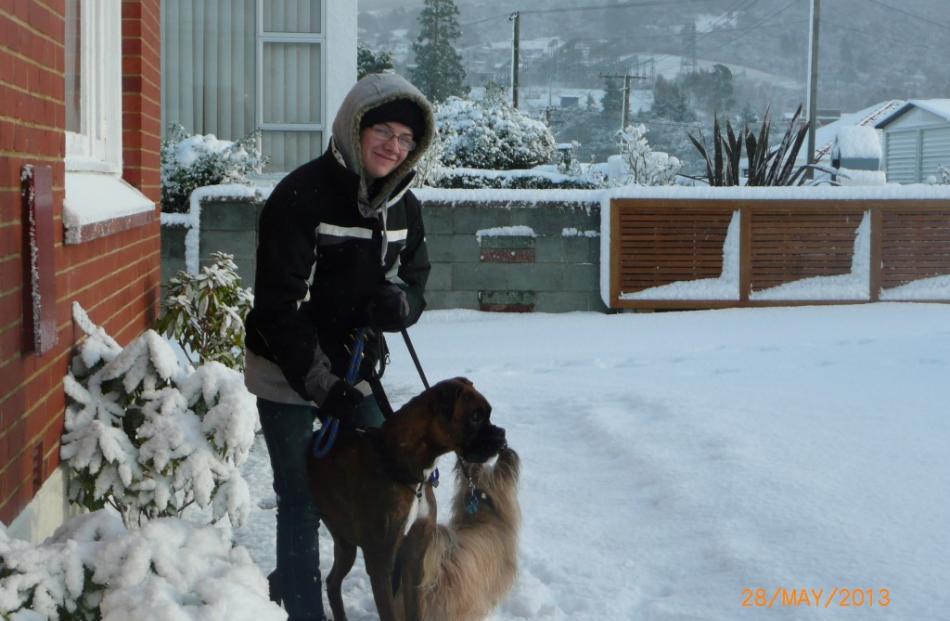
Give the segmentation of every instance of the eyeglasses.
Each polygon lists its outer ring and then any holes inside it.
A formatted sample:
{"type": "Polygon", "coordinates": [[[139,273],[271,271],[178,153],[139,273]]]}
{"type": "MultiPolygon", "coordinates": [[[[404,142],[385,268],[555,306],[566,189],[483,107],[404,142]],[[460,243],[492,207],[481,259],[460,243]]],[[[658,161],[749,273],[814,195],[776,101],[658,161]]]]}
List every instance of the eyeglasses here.
{"type": "Polygon", "coordinates": [[[412,138],[410,134],[396,134],[389,126],[382,124],[377,124],[370,128],[376,138],[383,142],[388,142],[395,137],[397,141],[399,148],[406,152],[411,152],[416,148],[417,144],[412,138]]]}

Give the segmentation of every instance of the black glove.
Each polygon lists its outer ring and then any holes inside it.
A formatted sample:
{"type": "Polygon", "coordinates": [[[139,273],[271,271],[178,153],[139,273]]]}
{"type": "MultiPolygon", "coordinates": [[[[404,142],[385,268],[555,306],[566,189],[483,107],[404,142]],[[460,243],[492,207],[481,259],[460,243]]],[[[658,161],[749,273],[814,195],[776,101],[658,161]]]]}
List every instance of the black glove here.
{"type": "Polygon", "coordinates": [[[410,308],[406,292],[396,284],[388,283],[379,287],[368,304],[367,311],[369,325],[384,331],[393,332],[404,329],[410,313],[410,308]]]}
{"type": "Polygon", "coordinates": [[[321,418],[330,417],[335,417],[342,421],[354,418],[357,412],[359,405],[363,398],[363,394],[358,390],[344,381],[339,379],[330,389],[320,408],[320,412],[321,418]]]}

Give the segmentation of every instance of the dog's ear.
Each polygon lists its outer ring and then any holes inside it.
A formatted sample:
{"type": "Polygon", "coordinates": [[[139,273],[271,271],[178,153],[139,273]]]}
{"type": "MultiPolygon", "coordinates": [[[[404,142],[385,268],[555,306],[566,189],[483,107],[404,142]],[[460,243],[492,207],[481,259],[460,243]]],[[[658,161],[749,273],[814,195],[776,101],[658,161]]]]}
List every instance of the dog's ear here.
{"type": "Polygon", "coordinates": [[[467,378],[465,377],[457,376],[459,377],[453,378],[453,381],[457,381],[469,386],[473,386],[473,382],[467,378]]]}
{"type": "Polygon", "coordinates": [[[446,418],[451,419],[454,412],[454,406],[461,393],[465,385],[461,383],[455,379],[443,381],[435,385],[432,389],[435,393],[437,410],[446,418]]]}

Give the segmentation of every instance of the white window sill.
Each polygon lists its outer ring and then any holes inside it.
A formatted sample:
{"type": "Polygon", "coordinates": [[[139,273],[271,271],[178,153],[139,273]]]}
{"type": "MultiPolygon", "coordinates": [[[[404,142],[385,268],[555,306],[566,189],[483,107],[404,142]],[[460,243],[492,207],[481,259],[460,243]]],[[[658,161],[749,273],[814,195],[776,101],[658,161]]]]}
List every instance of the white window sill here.
{"type": "Polygon", "coordinates": [[[78,244],[148,224],[156,220],[156,204],[135,188],[116,175],[99,172],[67,170],[65,177],[65,196],[63,214],[66,244],[78,244]]]}

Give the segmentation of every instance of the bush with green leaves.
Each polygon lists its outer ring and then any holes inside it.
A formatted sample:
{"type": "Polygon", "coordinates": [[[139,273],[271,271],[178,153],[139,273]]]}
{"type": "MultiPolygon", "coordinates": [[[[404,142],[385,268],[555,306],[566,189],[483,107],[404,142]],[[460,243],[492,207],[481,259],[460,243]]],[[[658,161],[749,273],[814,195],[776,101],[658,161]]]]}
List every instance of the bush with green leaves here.
{"type": "Polygon", "coordinates": [[[226,515],[237,525],[245,521],[250,505],[249,488],[238,468],[247,459],[258,424],[255,399],[246,390],[241,373],[213,361],[194,369],[182,363],[169,343],[154,330],[147,330],[123,349],[100,327],[93,324],[79,304],[73,304],[74,323],[85,333],[63,385],[68,398],[60,456],[69,473],[68,499],[90,511],[112,506],[131,527],[159,517],[178,517],[191,505],[211,510],[214,521],[226,515]]]}
{"type": "Polygon", "coordinates": [[[244,320],[253,303],[253,296],[250,289],[243,288],[232,255],[220,251],[211,254],[212,264],[203,267],[200,274],[192,275],[182,271],[169,281],[162,315],[157,323],[157,330],[163,335],[180,343],[194,366],[214,361],[235,369],[243,370],[245,333],[244,320]]]}
{"type": "Polygon", "coordinates": [[[162,141],[161,158],[162,204],[165,212],[179,213],[188,212],[190,192],[200,187],[225,183],[245,183],[249,174],[259,171],[267,162],[260,149],[260,132],[256,131],[237,141],[220,140],[213,135],[190,135],[181,124],[172,124],[169,129],[168,138],[162,141]]]}

